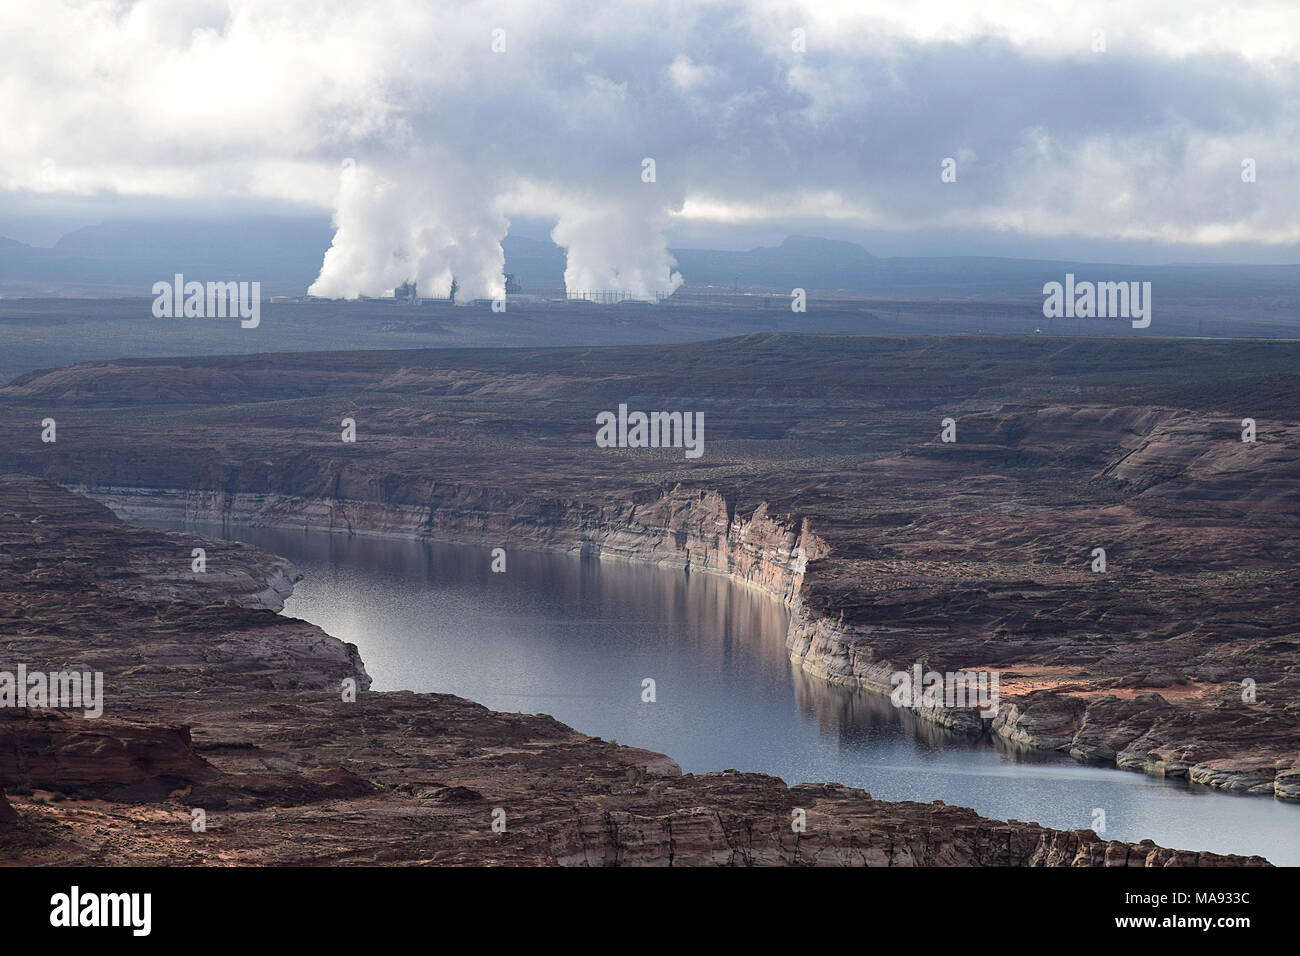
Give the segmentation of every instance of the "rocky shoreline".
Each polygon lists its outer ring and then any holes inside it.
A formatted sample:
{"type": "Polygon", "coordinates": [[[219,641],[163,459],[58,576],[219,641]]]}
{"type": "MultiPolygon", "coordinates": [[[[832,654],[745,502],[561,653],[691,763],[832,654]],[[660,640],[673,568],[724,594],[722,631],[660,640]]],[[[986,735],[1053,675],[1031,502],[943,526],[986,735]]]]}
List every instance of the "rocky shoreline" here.
{"type": "MultiPolygon", "coordinates": [[[[426,540],[487,547],[499,545],[645,563],[662,567],[724,574],[737,584],[757,588],[784,602],[791,612],[786,642],[791,658],[814,677],[889,696],[892,674],[927,660],[876,660],[869,634],[804,604],[802,586],[807,563],[829,555],[831,546],[811,530],[808,521],[771,516],[763,503],[745,519],[716,492],[678,487],[652,502],[635,505],[620,503],[598,509],[553,502],[535,504],[483,489],[462,489],[427,508],[381,505],[374,502],[160,489],[82,486],[71,489],[103,502],[121,517],[239,524],[426,540]]],[[[1078,761],[1169,778],[1183,777],[1218,790],[1300,801],[1300,763],[1279,770],[1276,757],[1179,759],[1192,735],[1213,735],[1226,708],[1201,716],[1180,711],[1157,692],[1086,699],[1050,692],[1013,693],[1004,695],[997,716],[984,716],[975,708],[911,706],[916,716],[956,732],[974,735],[992,733],[1024,746],[1067,753],[1078,761]]]]}
{"type": "Polygon", "coordinates": [[[695,345],[604,349],[402,351],[114,361],[29,373],[0,388],[0,440],[10,469],[102,496],[116,506],[207,518],[600,555],[722,573],[778,596],[792,607],[789,651],[806,671],[828,681],[882,690],[898,670],[986,671],[1000,674],[1000,707],[992,720],[950,707],[918,715],[964,733],[986,732],[1090,762],[1291,801],[1300,794],[1300,454],[1300,349],[1293,343],[758,335],[695,345]],[[683,407],[683,395],[706,411],[709,452],[695,460],[676,449],[601,449],[593,443],[595,413],[634,399],[637,407],[683,407]],[[58,444],[44,444],[28,424],[48,416],[59,420],[58,444]],[[1241,441],[1242,407],[1259,420],[1258,442],[1241,441]],[[955,422],[956,442],[942,442],[935,428],[946,417],[955,422]],[[1089,568],[1099,546],[1110,558],[1104,574],[1089,568]],[[357,441],[342,440],[339,424],[357,422],[357,441]]]}
{"type": "Polygon", "coordinates": [[[281,559],[240,544],[125,525],[106,508],[39,479],[0,476],[0,657],[36,668],[102,670],[106,679],[104,717],[44,708],[0,708],[0,862],[8,864],[194,864],[701,865],[1014,865],[1088,866],[1259,865],[1264,860],[1102,840],[1092,831],[1055,831],[1030,823],[995,821],[943,804],[888,803],[836,784],[788,786],[773,777],[733,772],[685,776],[668,757],[584,736],[547,717],[499,714],[450,695],[372,691],[355,647],[272,611],[266,599],[295,574],[281,559]],[[204,546],[212,573],[189,573],[191,545],[204,546]],[[357,682],[355,701],[339,693],[346,680],[357,682]]]}

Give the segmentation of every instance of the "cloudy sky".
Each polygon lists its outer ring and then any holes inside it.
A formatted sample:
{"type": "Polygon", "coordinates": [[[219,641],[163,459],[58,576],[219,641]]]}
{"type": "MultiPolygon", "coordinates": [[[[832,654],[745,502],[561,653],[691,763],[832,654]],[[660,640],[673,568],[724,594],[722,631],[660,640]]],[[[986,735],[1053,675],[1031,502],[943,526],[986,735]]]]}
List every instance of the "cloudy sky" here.
{"type": "Polygon", "coordinates": [[[6,0],[0,7],[0,120],[0,236],[46,243],[68,228],[107,218],[273,214],[334,216],[338,229],[316,289],[326,295],[376,294],[410,277],[435,294],[455,275],[464,290],[486,295],[500,287],[502,239],[512,221],[548,232],[567,249],[570,287],[662,291],[674,285],[667,246],[751,247],[796,232],[859,240],[879,254],[989,254],[1168,261],[1300,262],[1300,7],[1294,0],[1098,2],[872,0],[868,2],[537,0],[446,3],[338,0],[6,0]],[[941,181],[944,160],[955,160],[956,182],[941,181]],[[1256,182],[1242,182],[1247,159],[1255,161],[1256,182]],[[654,159],[654,182],[645,182],[645,159],[654,159]]]}

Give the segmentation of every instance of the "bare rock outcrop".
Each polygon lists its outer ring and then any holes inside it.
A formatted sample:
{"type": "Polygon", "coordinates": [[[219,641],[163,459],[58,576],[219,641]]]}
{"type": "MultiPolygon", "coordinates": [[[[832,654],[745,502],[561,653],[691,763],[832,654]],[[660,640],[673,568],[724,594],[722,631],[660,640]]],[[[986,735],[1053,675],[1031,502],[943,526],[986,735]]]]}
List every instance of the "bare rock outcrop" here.
{"type": "MultiPolygon", "coordinates": [[[[243,573],[223,576],[229,604],[211,586],[179,588],[168,575],[159,576],[156,596],[139,554],[169,554],[176,541],[165,533],[134,529],[44,480],[0,478],[0,634],[0,662],[23,661],[36,668],[74,659],[105,671],[105,717],[37,707],[0,709],[0,828],[0,862],[15,864],[194,864],[837,865],[1048,865],[1093,866],[1260,865],[1263,860],[1104,841],[1087,831],[1061,833],[1031,823],[1001,822],[941,804],[889,803],[837,784],[789,786],[770,776],[729,772],[685,776],[668,757],[582,735],[546,716],[495,713],[450,695],[365,692],[364,669],[347,646],[304,624],[253,606],[243,573]],[[60,523],[74,524],[80,545],[100,557],[94,565],[58,559],[70,547],[60,523]],[[354,680],[361,692],[355,699],[338,691],[343,680],[354,680]],[[806,821],[801,830],[790,825],[796,812],[806,821]]],[[[218,556],[265,568],[266,557],[240,547],[218,556]]]]}
{"type": "MultiPolygon", "coordinates": [[[[1295,397],[1297,345],[1285,342],[1109,341],[1062,338],[755,335],[714,343],[600,350],[463,350],[115,361],[30,373],[0,388],[0,442],[11,468],[93,494],[125,515],[158,514],[578,552],[724,573],[784,597],[793,610],[788,649],[803,668],[823,679],[886,690],[890,674],[920,662],[939,671],[997,670],[1003,707],[995,720],[940,707],[919,715],[969,733],[994,733],[1116,767],[1195,780],[1225,790],[1294,799],[1300,772],[1300,524],[1300,405],[1295,397]],[[631,397],[678,408],[684,395],[708,413],[709,452],[693,461],[676,449],[596,449],[591,416],[631,397]],[[56,412],[69,440],[45,447],[26,423],[56,412]],[[159,427],[149,410],[185,404],[185,428],[159,427]],[[344,414],[364,423],[361,441],[344,446],[336,428],[344,414]],[[956,422],[956,442],[941,441],[936,428],[947,417],[956,422]],[[1257,419],[1257,441],[1241,441],[1243,417],[1257,419]],[[1091,569],[1098,548],[1107,556],[1105,572],[1091,569]]],[[[284,580],[259,570],[240,585],[242,604],[273,604],[284,580]]],[[[234,627],[227,668],[239,671],[256,639],[234,627]]],[[[263,682],[283,681],[284,664],[263,641],[263,682]]],[[[177,667],[166,678],[179,686],[195,675],[177,667]]],[[[158,586],[180,587],[173,562],[158,586]]],[[[347,661],[320,662],[336,678],[347,661]]]]}

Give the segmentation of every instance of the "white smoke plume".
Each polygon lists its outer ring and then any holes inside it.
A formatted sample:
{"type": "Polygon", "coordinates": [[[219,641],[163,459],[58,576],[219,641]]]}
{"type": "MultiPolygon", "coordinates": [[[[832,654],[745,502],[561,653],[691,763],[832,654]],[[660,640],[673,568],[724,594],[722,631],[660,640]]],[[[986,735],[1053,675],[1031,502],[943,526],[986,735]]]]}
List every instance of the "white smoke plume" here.
{"type": "Polygon", "coordinates": [[[682,284],[682,276],[672,269],[677,264],[669,253],[663,231],[667,218],[650,198],[630,199],[619,202],[609,197],[589,197],[569,203],[561,212],[551,237],[555,243],[568,250],[564,284],[568,290],[599,292],[603,291],[624,292],[640,298],[652,298],[657,294],[670,294],[682,284]]]}
{"type": "Polygon", "coordinates": [[[495,198],[474,173],[460,169],[454,177],[447,174],[455,167],[441,166],[439,177],[412,175],[405,169],[389,171],[361,166],[351,159],[344,161],[335,217],[337,231],[310,294],[333,298],[383,294],[406,282],[415,282],[422,296],[448,298],[455,280],[458,302],[496,298],[505,294],[501,241],[508,231],[508,220],[495,209],[495,198]]]}
{"type": "Polygon", "coordinates": [[[1099,3],[1025,4],[1019,0],[878,0],[870,4],[832,0],[602,0],[372,0],[7,0],[0,4],[0,46],[7,62],[0,83],[0,236],[7,202],[111,195],[173,201],[259,200],[333,212],[338,230],[311,291],[328,296],[378,295],[413,280],[423,295],[444,295],[455,278],[463,300],[495,297],[504,289],[502,243],[511,215],[548,216],[568,257],[564,280],[572,291],[620,291],[648,297],[679,286],[664,231],[699,224],[711,229],[794,222],[888,232],[917,229],[1197,244],[1300,242],[1291,191],[1300,174],[1300,49],[1293,44],[1293,0],[1259,0],[1240,12],[1209,0],[1099,3]],[[1246,157],[1259,164],[1259,179],[1245,188],[1239,171],[1246,157]],[[949,156],[957,161],[957,181],[941,184],[940,164],[949,156]],[[641,179],[646,157],[656,160],[656,182],[641,179]],[[1105,25],[1104,52],[1097,52],[1095,22],[1105,25]]]}

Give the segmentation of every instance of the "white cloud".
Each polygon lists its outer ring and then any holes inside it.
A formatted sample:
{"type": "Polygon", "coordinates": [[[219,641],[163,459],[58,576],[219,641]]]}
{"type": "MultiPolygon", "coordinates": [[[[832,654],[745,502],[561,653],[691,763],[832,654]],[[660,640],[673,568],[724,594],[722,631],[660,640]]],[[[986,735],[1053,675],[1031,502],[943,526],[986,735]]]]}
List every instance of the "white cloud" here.
{"type": "Polygon", "coordinates": [[[694,63],[690,58],[684,55],[678,55],[668,67],[669,75],[675,87],[680,91],[687,92],[705,83],[714,75],[714,71],[711,67],[694,63]]]}
{"type": "Polygon", "coordinates": [[[661,231],[674,222],[848,221],[870,229],[979,228],[1031,234],[1194,242],[1296,243],[1293,185],[1300,176],[1300,55],[1292,0],[1220,5],[1210,0],[1090,3],[771,0],[646,5],[628,0],[591,5],[570,0],[476,0],[458,5],[340,0],[140,0],[135,3],[10,0],[0,6],[0,45],[8,59],[0,78],[0,196],[96,196],[261,198],[312,204],[334,212],[339,230],[318,284],[321,291],[376,294],[412,277],[434,292],[456,277],[465,290],[488,296],[500,287],[500,242],[512,212],[552,216],[570,253],[569,282],[648,294],[676,283],[661,231]],[[1247,155],[1259,162],[1259,182],[1241,184],[1238,164],[1247,155]],[[939,162],[957,157],[958,182],[940,183],[939,162]],[[641,182],[641,159],[656,159],[657,182],[641,182]],[[807,53],[790,49],[793,28],[807,30],[807,53]],[[1106,30],[1107,53],[1091,53],[1092,30],[1106,30]],[[505,30],[506,53],[492,52],[492,30],[505,30]],[[355,157],[356,169],[341,177],[342,158],[355,157]]]}

